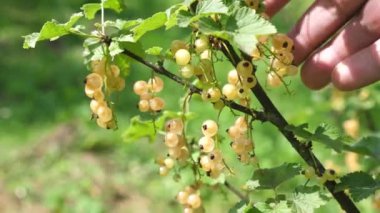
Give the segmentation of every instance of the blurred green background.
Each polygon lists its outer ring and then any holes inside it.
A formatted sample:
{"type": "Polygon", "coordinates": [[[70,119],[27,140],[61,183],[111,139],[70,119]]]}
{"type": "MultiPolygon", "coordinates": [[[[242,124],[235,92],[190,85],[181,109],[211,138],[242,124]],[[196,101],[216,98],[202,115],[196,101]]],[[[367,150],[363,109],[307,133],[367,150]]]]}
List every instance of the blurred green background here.
{"type": "MultiPolygon", "coordinates": [[[[184,175],[180,182],[173,181],[172,177],[159,177],[158,168],[153,159],[166,151],[158,143],[150,144],[144,140],[128,143],[123,142],[122,133],[128,126],[129,119],[139,113],[136,108],[138,97],[132,93],[132,86],[134,81],[148,78],[150,72],[138,65],[133,65],[131,73],[126,79],[127,87],[119,96],[116,104],[119,123],[119,131],[108,131],[100,129],[90,119],[89,100],[84,94],[82,81],[88,72],[81,58],[81,40],[72,36],[52,42],[40,43],[35,50],[22,50],[22,36],[39,30],[45,20],[54,19],[64,22],[73,13],[78,11],[81,5],[92,1],[76,0],[59,1],[55,0],[14,0],[3,3],[0,12],[0,212],[180,212],[181,208],[174,200],[175,194],[191,180],[184,175]]],[[[331,91],[327,89],[321,92],[310,92],[297,79],[292,81],[291,88],[293,95],[286,94],[284,89],[269,90],[269,94],[288,120],[295,124],[310,123],[312,127],[324,122],[333,125],[338,125],[333,131],[342,132],[340,123],[356,113],[350,112],[337,114],[332,113],[329,100],[331,91]]],[[[282,164],[284,159],[290,162],[302,162],[295,152],[274,128],[267,124],[255,124],[254,136],[257,146],[257,153],[262,167],[271,167],[282,164]]],[[[122,17],[129,18],[147,17],[155,12],[164,10],[177,1],[125,0],[126,10],[122,13],[122,17]]],[[[210,212],[222,212],[236,202],[237,198],[223,190],[207,189],[202,192],[206,209],[210,212]]],[[[273,19],[280,32],[287,32],[310,3],[310,0],[299,0],[294,2],[273,19]]],[[[199,127],[205,118],[216,119],[217,114],[210,105],[203,104],[196,97],[190,108],[198,115],[189,126],[189,132],[200,136],[199,127]]],[[[173,30],[165,32],[159,30],[143,39],[144,48],[156,45],[168,47],[172,39],[185,39],[188,35],[184,32],[173,30]]],[[[162,97],[166,100],[169,110],[178,111],[179,101],[182,92],[175,83],[167,82],[162,97]]],[[[237,186],[242,185],[251,175],[253,168],[239,165],[232,155],[226,155],[238,176],[226,177],[237,186]]],[[[343,172],[347,171],[343,158],[320,147],[316,147],[318,155],[324,161],[338,168],[343,172]]],[[[225,129],[232,124],[233,118],[227,109],[221,115],[221,129],[225,129]]],[[[363,212],[375,212],[370,198],[358,203],[363,212]]],[[[322,208],[317,212],[338,212],[337,204],[332,200],[327,206],[322,208]]],[[[273,192],[265,192],[255,197],[258,201],[264,196],[273,196],[273,192]]],[[[291,183],[282,187],[283,192],[293,187],[295,183],[291,183]]],[[[216,66],[225,71],[225,64],[220,63],[216,66]]],[[[363,126],[361,130],[365,134],[371,131],[363,126]]],[[[107,13],[107,18],[115,15],[107,13]]],[[[372,168],[370,164],[363,168],[372,168]]],[[[377,88],[369,88],[370,92],[377,88]]],[[[374,112],[379,108],[371,108],[374,112]]]]}

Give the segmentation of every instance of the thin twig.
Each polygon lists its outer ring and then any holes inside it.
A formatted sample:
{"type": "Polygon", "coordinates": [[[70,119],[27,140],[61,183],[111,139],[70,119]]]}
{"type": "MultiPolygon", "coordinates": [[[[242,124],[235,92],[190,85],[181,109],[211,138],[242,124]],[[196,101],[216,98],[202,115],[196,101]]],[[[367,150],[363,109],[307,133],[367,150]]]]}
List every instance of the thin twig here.
{"type": "Polygon", "coordinates": [[[246,202],[250,202],[249,201],[248,197],[244,195],[237,189],[232,186],[229,182],[225,181],[224,183],[225,187],[233,193],[242,200],[246,202]]]}

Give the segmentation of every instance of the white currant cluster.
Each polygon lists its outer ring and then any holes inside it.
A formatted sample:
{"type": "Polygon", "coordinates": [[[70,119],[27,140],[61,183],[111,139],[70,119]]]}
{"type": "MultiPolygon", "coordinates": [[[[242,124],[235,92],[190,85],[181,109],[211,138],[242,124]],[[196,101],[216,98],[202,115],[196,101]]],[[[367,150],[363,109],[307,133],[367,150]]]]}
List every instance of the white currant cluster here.
{"type": "Polygon", "coordinates": [[[250,95],[250,90],[257,85],[257,80],[253,73],[255,68],[251,62],[244,60],[239,62],[235,70],[231,70],[228,74],[228,78],[227,76],[228,83],[224,85],[222,89],[222,93],[226,98],[228,100],[232,100],[239,99],[242,105],[247,106],[249,101],[250,95]]]}
{"type": "Polygon", "coordinates": [[[165,104],[164,100],[161,98],[156,96],[156,94],[162,91],[164,86],[164,83],[162,79],[157,76],[153,77],[155,78],[150,78],[147,82],[142,80],[138,81],[135,82],[133,88],[135,94],[139,95],[140,99],[138,105],[139,110],[142,112],[159,112],[164,109],[165,104]]]}
{"type": "Polygon", "coordinates": [[[168,157],[165,159],[160,163],[160,175],[162,176],[166,176],[170,170],[174,167],[175,163],[175,160],[183,161],[187,159],[189,156],[189,151],[187,147],[186,148],[185,138],[183,134],[184,126],[184,125],[181,119],[173,119],[168,121],[167,121],[165,125],[165,137],[164,142],[168,149],[168,157]]]}
{"type": "Polygon", "coordinates": [[[283,77],[296,75],[298,72],[298,68],[292,64],[294,57],[292,53],[293,47],[294,49],[294,44],[293,40],[284,34],[277,34],[272,37],[272,50],[273,54],[271,60],[271,67],[275,70],[268,73],[267,80],[268,85],[273,87],[277,87],[281,85],[283,77]]]}
{"type": "Polygon", "coordinates": [[[231,147],[238,156],[238,158],[241,162],[246,164],[255,162],[254,149],[254,144],[252,140],[248,137],[248,124],[244,116],[240,116],[242,117],[237,118],[233,126],[232,126],[227,130],[228,134],[232,141],[230,145],[231,145],[231,147]]]}
{"type": "Polygon", "coordinates": [[[199,162],[202,168],[206,173],[209,177],[216,178],[222,173],[225,166],[223,160],[221,152],[216,148],[216,144],[214,138],[217,137],[218,127],[217,123],[212,120],[206,120],[202,125],[202,132],[204,136],[199,140],[199,147],[202,153],[199,159],[199,162]]]}
{"type": "Polygon", "coordinates": [[[90,108],[94,116],[97,120],[98,126],[108,129],[112,129],[116,128],[116,122],[112,110],[108,104],[108,101],[106,100],[104,92],[108,94],[114,91],[122,91],[125,87],[125,80],[120,77],[120,71],[119,67],[113,64],[109,64],[105,58],[104,59],[91,62],[92,73],[88,75],[85,80],[85,93],[88,97],[92,99],[90,103],[90,108]]]}
{"type": "Polygon", "coordinates": [[[176,198],[179,203],[184,206],[184,213],[193,213],[194,211],[195,210],[200,208],[202,204],[202,199],[201,201],[200,193],[196,188],[189,186],[183,190],[178,193],[176,198]]]}

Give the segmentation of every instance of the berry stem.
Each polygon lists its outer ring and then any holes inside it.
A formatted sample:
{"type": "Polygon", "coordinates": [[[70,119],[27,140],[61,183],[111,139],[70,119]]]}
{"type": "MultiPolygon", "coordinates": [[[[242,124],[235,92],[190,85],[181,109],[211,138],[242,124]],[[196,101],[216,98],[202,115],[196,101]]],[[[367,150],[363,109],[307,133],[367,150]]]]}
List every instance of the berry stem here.
{"type": "MultiPolygon", "coordinates": [[[[293,147],[309,166],[313,167],[320,177],[322,175],[326,169],[311,150],[311,146],[306,146],[297,139],[293,132],[286,129],[289,124],[270,99],[258,82],[257,85],[251,89],[253,93],[259,101],[263,107],[265,112],[268,116],[269,122],[276,126],[279,130],[290,143],[293,147]]],[[[353,202],[346,193],[342,191],[335,192],[336,181],[326,181],[324,184],[325,186],[330,192],[341,207],[344,211],[351,213],[360,212],[353,202]]],[[[231,44],[227,41],[221,40],[222,44],[220,49],[230,62],[236,67],[238,62],[242,60],[236,52],[231,44]]]]}
{"type": "Polygon", "coordinates": [[[106,0],[101,0],[101,26],[102,34],[105,35],[105,26],[104,22],[105,24],[104,5],[104,1],[106,0]]]}
{"type": "Polygon", "coordinates": [[[248,197],[244,195],[238,190],[229,183],[230,182],[225,181],[224,184],[224,185],[227,189],[233,193],[243,201],[248,203],[249,201],[248,197]]]}

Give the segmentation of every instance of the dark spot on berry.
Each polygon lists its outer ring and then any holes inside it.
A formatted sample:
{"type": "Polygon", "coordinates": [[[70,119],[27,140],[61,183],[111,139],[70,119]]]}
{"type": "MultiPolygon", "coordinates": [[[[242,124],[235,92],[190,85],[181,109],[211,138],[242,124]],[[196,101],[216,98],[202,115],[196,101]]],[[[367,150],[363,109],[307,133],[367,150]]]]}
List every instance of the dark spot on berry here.
{"type": "Polygon", "coordinates": [[[207,98],[210,99],[211,98],[211,94],[207,94],[207,98]]]}
{"type": "Polygon", "coordinates": [[[330,175],[335,175],[337,173],[333,170],[329,170],[330,175]]]}
{"type": "Polygon", "coordinates": [[[168,152],[167,157],[170,157],[170,154],[168,152]]]}
{"type": "Polygon", "coordinates": [[[209,171],[207,171],[206,174],[207,176],[211,176],[211,170],[209,171]]]}
{"type": "Polygon", "coordinates": [[[248,62],[244,62],[243,65],[245,67],[249,67],[250,63],[248,62]]]}
{"type": "Polygon", "coordinates": [[[211,154],[210,157],[211,160],[214,160],[215,159],[215,155],[213,154],[211,154]]]}
{"type": "Polygon", "coordinates": [[[199,146],[200,150],[203,150],[204,149],[203,145],[201,145],[199,146]]]}
{"type": "Polygon", "coordinates": [[[87,83],[87,79],[84,79],[83,82],[85,85],[87,83]]]}
{"type": "Polygon", "coordinates": [[[228,133],[229,131],[229,129],[224,130],[228,133]]]}
{"type": "Polygon", "coordinates": [[[251,77],[248,77],[247,80],[247,82],[251,83],[255,80],[251,77]]]}
{"type": "Polygon", "coordinates": [[[203,130],[207,130],[207,125],[204,125],[202,126],[203,130]]]}
{"type": "Polygon", "coordinates": [[[244,89],[242,87],[240,90],[239,88],[239,93],[242,93],[240,94],[244,93],[244,89]]]}
{"type": "Polygon", "coordinates": [[[282,48],[287,48],[289,45],[287,41],[285,41],[282,46],[284,47],[282,48]]]}

